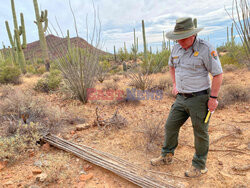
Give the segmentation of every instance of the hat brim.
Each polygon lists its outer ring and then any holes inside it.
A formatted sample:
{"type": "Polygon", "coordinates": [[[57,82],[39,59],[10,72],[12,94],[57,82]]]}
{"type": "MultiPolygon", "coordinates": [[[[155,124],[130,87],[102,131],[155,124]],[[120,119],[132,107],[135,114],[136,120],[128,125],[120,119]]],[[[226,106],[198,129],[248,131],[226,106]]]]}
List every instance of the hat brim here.
{"type": "Polygon", "coordinates": [[[167,33],[166,32],[166,37],[171,40],[179,40],[184,39],[196,34],[202,30],[204,29],[202,28],[196,28],[194,29],[193,29],[189,31],[179,33],[171,31],[167,33]]]}

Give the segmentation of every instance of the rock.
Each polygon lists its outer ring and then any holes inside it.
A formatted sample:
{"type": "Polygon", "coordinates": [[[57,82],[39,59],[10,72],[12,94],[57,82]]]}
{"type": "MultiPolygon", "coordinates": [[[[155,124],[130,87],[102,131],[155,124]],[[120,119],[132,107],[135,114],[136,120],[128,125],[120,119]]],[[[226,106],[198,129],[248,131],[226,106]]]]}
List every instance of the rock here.
{"type": "Polygon", "coordinates": [[[29,186],[29,188],[40,188],[40,187],[36,185],[33,185],[29,186]]]}
{"type": "Polygon", "coordinates": [[[43,171],[39,168],[34,168],[32,171],[32,173],[35,175],[43,173],[41,172],[43,171]]]}
{"type": "Polygon", "coordinates": [[[93,173],[90,173],[86,175],[84,174],[82,174],[79,179],[81,180],[79,181],[85,182],[93,178],[94,174],[93,176],[93,173]]]}
{"type": "Polygon", "coordinates": [[[76,187],[79,188],[85,188],[85,182],[79,182],[76,187]]]}
{"type": "Polygon", "coordinates": [[[38,167],[42,167],[43,164],[42,161],[39,160],[34,162],[34,166],[38,167]]]}
{"type": "Polygon", "coordinates": [[[85,130],[91,127],[89,126],[91,125],[84,123],[86,124],[80,124],[76,125],[76,131],[80,131],[85,130]]]}
{"type": "Polygon", "coordinates": [[[42,173],[36,176],[36,181],[44,182],[46,180],[47,176],[47,174],[46,173],[42,173]]]}
{"type": "Polygon", "coordinates": [[[81,174],[85,174],[86,176],[87,172],[83,170],[82,169],[79,173],[81,176],[81,174]]]}
{"type": "Polygon", "coordinates": [[[13,185],[14,184],[13,181],[7,181],[7,182],[3,184],[6,186],[13,185]]]}
{"type": "Polygon", "coordinates": [[[87,171],[93,168],[94,167],[88,164],[86,164],[86,166],[85,164],[83,168],[85,172],[86,171],[87,171]]]}
{"type": "Polygon", "coordinates": [[[0,161],[0,171],[6,167],[8,162],[6,161],[0,161]]]}
{"type": "Polygon", "coordinates": [[[42,150],[48,152],[50,150],[50,146],[49,143],[45,143],[42,147],[42,150]]]}
{"type": "Polygon", "coordinates": [[[75,133],[75,131],[73,129],[70,133],[72,134],[70,135],[74,135],[75,133]]]}

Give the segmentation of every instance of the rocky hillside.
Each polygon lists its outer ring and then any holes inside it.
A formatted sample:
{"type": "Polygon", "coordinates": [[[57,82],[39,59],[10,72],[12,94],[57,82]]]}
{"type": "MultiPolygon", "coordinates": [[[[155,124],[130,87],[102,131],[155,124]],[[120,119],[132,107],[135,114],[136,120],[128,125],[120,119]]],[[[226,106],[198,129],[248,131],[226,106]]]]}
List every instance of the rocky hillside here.
{"type": "MultiPolygon", "coordinates": [[[[50,59],[54,59],[58,57],[61,54],[65,54],[67,50],[67,38],[61,38],[53,35],[49,35],[45,37],[48,45],[50,59]]],[[[27,60],[35,58],[42,58],[42,49],[41,51],[39,40],[28,44],[27,43],[27,48],[24,50],[25,56],[27,60]]],[[[73,37],[75,38],[70,38],[71,45],[77,46],[81,48],[87,48],[85,47],[91,48],[95,50],[98,50],[100,54],[105,55],[109,54],[105,52],[96,48],[88,43],[87,41],[79,37],[73,37]]]]}

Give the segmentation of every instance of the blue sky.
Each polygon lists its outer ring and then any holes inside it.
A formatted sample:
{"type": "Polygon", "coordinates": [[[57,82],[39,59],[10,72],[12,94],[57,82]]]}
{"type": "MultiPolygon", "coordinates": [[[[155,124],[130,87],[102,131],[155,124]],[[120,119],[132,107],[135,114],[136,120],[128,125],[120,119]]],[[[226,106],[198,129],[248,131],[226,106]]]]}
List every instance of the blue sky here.
{"type": "MultiPolygon", "coordinates": [[[[142,49],[142,37],[141,20],[144,19],[145,23],[146,35],[148,46],[152,46],[154,52],[157,48],[161,49],[161,44],[163,39],[162,32],[172,31],[177,17],[189,16],[198,18],[198,27],[204,27],[203,31],[199,33],[199,37],[210,41],[215,47],[226,41],[226,30],[227,26],[231,27],[231,21],[224,8],[230,9],[232,6],[232,0],[177,0],[175,1],[169,0],[93,0],[96,8],[99,9],[99,15],[101,22],[101,36],[103,43],[102,50],[112,52],[114,44],[117,49],[123,46],[125,41],[128,50],[130,50],[133,39],[133,29],[136,28],[136,35],[139,40],[139,48],[142,49]]],[[[39,8],[43,10],[47,8],[49,17],[49,26],[53,25],[60,34],[54,17],[56,17],[65,36],[68,28],[72,37],[76,36],[75,32],[73,19],[69,5],[68,0],[38,0],[39,8]]],[[[72,7],[76,18],[80,37],[86,39],[86,15],[88,15],[89,31],[90,33],[93,23],[93,13],[92,0],[71,0],[72,7]]],[[[19,23],[20,25],[20,12],[24,13],[27,38],[28,43],[39,39],[36,25],[34,24],[35,14],[32,0],[15,0],[16,11],[19,23]]],[[[10,0],[0,0],[0,43],[2,40],[7,47],[9,45],[9,41],[5,26],[5,22],[7,19],[13,32],[13,23],[10,0]]]]}

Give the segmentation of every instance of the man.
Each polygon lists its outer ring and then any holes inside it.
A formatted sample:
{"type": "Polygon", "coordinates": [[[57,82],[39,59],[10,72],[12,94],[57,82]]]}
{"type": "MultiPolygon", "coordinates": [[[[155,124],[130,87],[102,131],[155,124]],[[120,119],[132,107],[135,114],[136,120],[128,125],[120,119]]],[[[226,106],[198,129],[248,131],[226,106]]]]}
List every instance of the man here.
{"type": "Polygon", "coordinates": [[[191,118],[194,133],[195,143],[195,153],[193,157],[191,169],[185,172],[186,177],[197,177],[207,172],[206,163],[209,146],[208,123],[204,123],[208,110],[213,113],[218,104],[217,98],[221,83],[222,83],[222,70],[220,61],[215,49],[207,42],[198,38],[196,34],[204,28],[195,28],[193,23],[192,18],[181,18],[176,20],[176,24],[173,32],[168,32],[166,35],[167,38],[178,42],[173,48],[169,60],[170,72],[173,84],[173,94],[177,95],[176,100],[172,106],[167,120],[165,126],[165,137],[164,144],[162,148],[162,152],[160,157],[151,160],[151,165],[172,164],[174,152],[178,144],[178,139],[179,129],[190,116],[191,118]],[[213,75],[212,85],[210,91],[210,80],[209,73],[213,75]]]}

